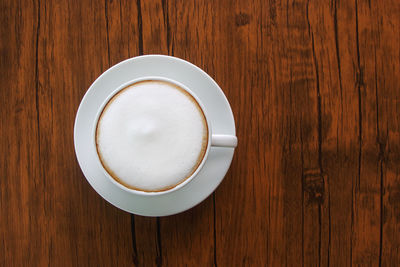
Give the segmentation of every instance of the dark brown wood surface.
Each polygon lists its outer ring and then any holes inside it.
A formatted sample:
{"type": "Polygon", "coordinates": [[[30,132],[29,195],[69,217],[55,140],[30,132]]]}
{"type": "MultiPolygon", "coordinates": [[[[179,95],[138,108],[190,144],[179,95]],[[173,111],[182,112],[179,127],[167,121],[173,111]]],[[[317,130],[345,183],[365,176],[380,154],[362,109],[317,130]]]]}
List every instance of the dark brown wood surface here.
{"type": "Polygon", "coordinates": [[[130,1],[24,1],[0,0],[0,82],[0,266],[324,266],[399,266],[400,259],[400,2],[396,0],[319,1],[315,0],[199,1],[144,0],[130,1]],[[195,208],[178,215],[160,218],[147,218],[128,214],[108,204],[87,183],[76,161],[73,144],[73,127],[76,110],[87,88],[107,68],[127,58],[152,53],[173,55],[187,60],[206,70],[220,85],[232,105],[239,142],[230,171],[215,193],[195,208]]]}

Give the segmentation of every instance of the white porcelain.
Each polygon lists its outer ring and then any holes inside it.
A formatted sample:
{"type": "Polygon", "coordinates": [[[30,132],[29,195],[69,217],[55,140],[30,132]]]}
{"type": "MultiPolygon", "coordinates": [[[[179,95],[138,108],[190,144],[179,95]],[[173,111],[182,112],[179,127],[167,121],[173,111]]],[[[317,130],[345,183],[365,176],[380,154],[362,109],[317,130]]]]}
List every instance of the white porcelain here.
{"type": "Polygon", "coordinates": [[[198,204],[213,192],[223,179],[231,163],[234,152],[234,147],[213,147],[217,146],[230,146],[235,140],[235,125],[230,105],[222,91],[212,78],[196,66],[179,58],[161,55],[146,55],[126,60],[112,67],[105,72],[94,82],[86,93],[81,102],[76,116],[74,132],[75,149],[78,161],[86,178],[93,188],[105,199],[116,207],[135,214],[147,216],[163,216],[175,214],[186,210],[198,204]],[[145,193],[123,187],[107,175],[99,161],[94,142],[93,128],[97,120],[99,112],[115,91],[131,83],[145,79],[144,77],[156,77],[160,79],[171,80],[190,92],[198,101],[206,115],[210,130],[209,134],[211,138],[211,127],[215,138],[209,140],[208,154],[205,158],[193,179],[189,179],[172,190],[165,191],[165,193],[145,193]]]}

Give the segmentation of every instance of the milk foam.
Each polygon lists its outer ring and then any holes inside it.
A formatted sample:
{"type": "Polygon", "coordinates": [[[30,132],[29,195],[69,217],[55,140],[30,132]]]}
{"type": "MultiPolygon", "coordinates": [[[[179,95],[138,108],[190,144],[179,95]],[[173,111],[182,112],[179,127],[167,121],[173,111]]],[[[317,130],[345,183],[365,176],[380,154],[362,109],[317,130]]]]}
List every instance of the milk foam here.
{"type": "Polygon", "coordinates": [[[103,165],[113,177],[121,183],[131,188],[146,191],[161,191],[175,186],[191,175],[198,166],[202,159],[207,145],[208,132],[204,116],[195,100],[182,89],[164,81],[144,81],[132,85],[119,92],[106,106],[98,122],[96,137],[97,149],[103,165]]]}

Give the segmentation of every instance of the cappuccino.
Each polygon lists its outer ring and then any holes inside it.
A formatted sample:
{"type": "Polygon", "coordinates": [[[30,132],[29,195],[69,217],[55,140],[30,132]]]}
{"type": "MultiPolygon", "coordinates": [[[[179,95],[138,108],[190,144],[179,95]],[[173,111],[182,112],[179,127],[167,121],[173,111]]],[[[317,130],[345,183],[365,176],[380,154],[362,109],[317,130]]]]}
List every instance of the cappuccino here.
{"type": "Polygon", "coordinates": [[[148,192],[156,192],[168,190],[183,182],[193,174],[203,160],[208,144],[208,128],[205,116],[200,106],[193,96],[180,87],[170,82],[155,80],[146,80],[128,86],[121,90],[108,101],[101,113],[96,128],[96,148],[101,163],[110,176],[118,182],[128,188],[148,192]]]}

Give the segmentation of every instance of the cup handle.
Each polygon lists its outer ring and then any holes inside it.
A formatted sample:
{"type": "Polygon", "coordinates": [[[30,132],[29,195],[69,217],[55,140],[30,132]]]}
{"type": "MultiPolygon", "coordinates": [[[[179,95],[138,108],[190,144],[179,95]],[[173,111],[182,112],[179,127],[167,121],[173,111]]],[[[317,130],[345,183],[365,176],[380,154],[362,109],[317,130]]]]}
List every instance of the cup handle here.
{"type": "Polygon", "coordinates": [[[213,134],[211,138],[211,146],[218,147],[231,147],[235,148],[237,145],[237,137],[232,135],[225,135],[213,134]]]}

